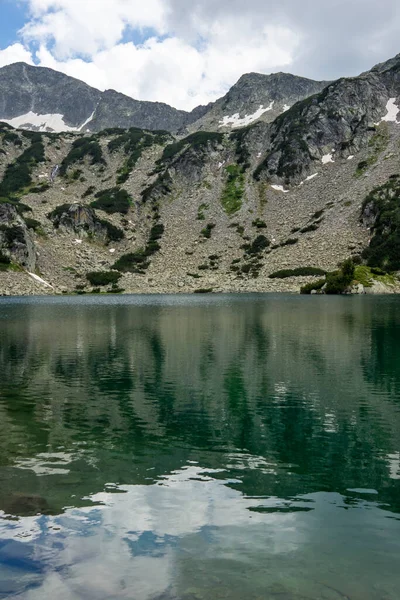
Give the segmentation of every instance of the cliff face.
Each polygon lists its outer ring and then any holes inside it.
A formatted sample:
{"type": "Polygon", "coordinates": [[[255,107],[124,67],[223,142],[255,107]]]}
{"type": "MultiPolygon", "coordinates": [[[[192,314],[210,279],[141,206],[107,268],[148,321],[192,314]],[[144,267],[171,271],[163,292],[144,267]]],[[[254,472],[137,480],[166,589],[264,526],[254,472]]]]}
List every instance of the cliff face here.
{"type": "MultiPolygon", "coordinates": [[[[4,124],[0,128],[0,205],[9,219],[24,231],[24,250],[19,254],[0,239],[5,260],[0,275],[0,293],[45,293],[52,290],[28,278],[25,271],[33,270],[59,292],[103,290],[134,292],[255,291],[296,291],[312,277],[269,277],[277,271],[313,267],[326,271],[337,269],[338,263],[349,257],[381,269],[396,270],[400,254],[398,213],[400,204],[397,181],[399,158],[400,125],[397,120],[400,93],[400,62],[398,57],[358,77],[331,83],[320,92],[295,104],[270,123],[260,121],[234,131],[197,131],[186,137],[175,137],[167,132],[136,129],[114,129],[96,133],[35,133],[16,130],[4,124]]],[[[123,106],[118,117],[124,119],[123,106]]]]}

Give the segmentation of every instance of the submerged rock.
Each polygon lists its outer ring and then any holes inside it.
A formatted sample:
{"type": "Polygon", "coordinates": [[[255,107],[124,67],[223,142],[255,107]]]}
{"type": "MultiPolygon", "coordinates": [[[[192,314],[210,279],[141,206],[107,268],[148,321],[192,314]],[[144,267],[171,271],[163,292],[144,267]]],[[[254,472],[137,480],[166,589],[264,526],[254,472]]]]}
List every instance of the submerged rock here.
{"type": "Polygon", "coordinates": [[[47,500],[39,495],[20,493],[13,493],[7,500],[3,508],[6,513],[15,516],[25,517],[28,516],[34,516],[38,514],[47,514],[49,507],[47,500]]]}

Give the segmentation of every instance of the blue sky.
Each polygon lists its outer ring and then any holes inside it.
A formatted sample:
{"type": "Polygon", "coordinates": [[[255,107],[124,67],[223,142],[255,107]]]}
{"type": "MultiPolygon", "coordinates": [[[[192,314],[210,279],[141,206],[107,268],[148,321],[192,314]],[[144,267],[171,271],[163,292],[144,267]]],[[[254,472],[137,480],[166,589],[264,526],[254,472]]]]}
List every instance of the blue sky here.
{"type": "Polygon", "coordinates": [[[26,6],[14,0],[0,0],[0,48],[4,48],[12,44],[18,40],[18,32],[27,20],[27,15],[26,6]]]}

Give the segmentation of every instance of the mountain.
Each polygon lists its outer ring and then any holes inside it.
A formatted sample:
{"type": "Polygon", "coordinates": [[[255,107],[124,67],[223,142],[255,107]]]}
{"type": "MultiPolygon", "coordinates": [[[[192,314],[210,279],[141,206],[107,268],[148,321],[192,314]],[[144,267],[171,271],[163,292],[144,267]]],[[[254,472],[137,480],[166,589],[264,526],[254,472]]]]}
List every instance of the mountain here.
{"type": "Polygon", "coordinates": [[[49,131],[98,131],[102,129],[116,127],[135,127],[176,131],[202,116],[202,106],[191,113],[178,110],[163,103],[138,101],[112,90],[101,92],[78,80],[48,68],[31,66],[24,63],[15,63],[0,69],[0,120],[15,126],[32,130],[49,131]]]}
{"type": "MultiPolygon", "coordinates": [[[[184,292],[297,291],[306,284],[308,292],[322,290],[341,291],[354,284],[357,291],[400,291],[400,55],[356,77],[339,79],[280,113],[270,122],[260,119],[242,128],[194,131],[185,137],[165,131],[135,128],[102,130],[98,132],[52,133],[18,130],[0,123],[0,292],[5,294],[115,292],[184,292]]],[[[103,94],[99,101],[98,126],[102,128],[114,102],[121,102],[119,118],[124,119],[125,97],[103,94]]],[[[80,123],[66,109],[63,114],[71,125],[80,123]]],[[[218,102],[206,109],[218,116],[218,102]]],[[[245,97],[236,88],[232,102],[245,97]]],[[[293,79],[283,77],[295,95],[293,79]]],[[[92,91],[85,90],[88,104],[92,91]]]]}
{"type": "Polygon", "coordinates": [[[321,90],[328,82],[317,82],[283,73],[270,75],[252,74],[244,75],[231,89],[225,97],[207,106],[200,106],[189,112],[178,110],[163,103],[139,101],[112,90],[101,92],[80,81],[51,69],[32,66],[22,63],[16,63],[0,69],[0,119],[16,127],[42,131],[88,131],[95,132],[114,127],[126,128],[133,127],[186,133],[200,129],[224,130],[251,123],[261,117],[268,122],[272,120],[295,102],[321,90]]]}
{"type": "Polygon", "coordinates": [[[285,73],[280,73],[267,75],[255,73],[244,74],[224,97],[216,101],[207,111],[204,116],[190,126],[190,130],[227,130],[247,126],[260,118],[264,121],[271,122],[297,102],[321,91],[329,82],[325,81],[319,82],[285,73]]]}

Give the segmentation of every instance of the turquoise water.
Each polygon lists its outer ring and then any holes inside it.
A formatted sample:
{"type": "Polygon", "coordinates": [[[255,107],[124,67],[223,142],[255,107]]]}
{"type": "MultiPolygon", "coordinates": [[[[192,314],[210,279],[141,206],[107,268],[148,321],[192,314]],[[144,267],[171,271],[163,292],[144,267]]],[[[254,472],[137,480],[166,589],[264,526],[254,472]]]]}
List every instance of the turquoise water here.
{"type": "Polygon", "coordinates": [[[399,600],[400,584],[400,297],[308,297],[277,295],[226,296],[151,296],[0,299],[0,598],[76,600],[113,599],[156,600],[399,600]]]}

